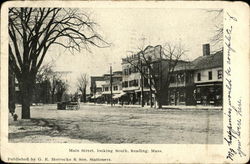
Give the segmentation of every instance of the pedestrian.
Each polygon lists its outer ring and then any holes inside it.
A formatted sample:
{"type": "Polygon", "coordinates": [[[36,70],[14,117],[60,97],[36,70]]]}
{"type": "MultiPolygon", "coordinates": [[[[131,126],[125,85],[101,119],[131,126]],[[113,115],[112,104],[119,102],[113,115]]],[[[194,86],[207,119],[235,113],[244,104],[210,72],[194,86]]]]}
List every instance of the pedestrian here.
{"type": "Polygon", "coordinates": [[[15,112],[15,114],[13,114],[13,117],[14,121],[17,121],[18,116],[15,112]]]}

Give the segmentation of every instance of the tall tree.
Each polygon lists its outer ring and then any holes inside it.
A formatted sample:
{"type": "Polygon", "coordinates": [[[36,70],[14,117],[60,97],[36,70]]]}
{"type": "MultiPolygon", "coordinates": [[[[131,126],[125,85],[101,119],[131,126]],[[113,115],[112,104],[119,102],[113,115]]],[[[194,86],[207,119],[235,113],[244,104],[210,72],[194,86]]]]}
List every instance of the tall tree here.
{"type": "Polygon", "coordinates": [[[126,57],[126,61],[137,69],[141,74],[141,80],[144,80],[141,82],[142,86],[146,83],[144,79],[146,79],[151,93],[153,93],[154,92],[157,104],[157,108],[162,108],[163,94],[163,92],[166,92],[164,97],[168,98],[168,91],[170,83],[170,78],[173,73],[176,66],[181,60],[186,51],[183,47],[182,44],[177,44],[166,43],[164,46],[158,45],[154,47],[150,46],[146,46],[148,47],[142,49],[137,53],[135,58],[131,57],[126,57]]]}
{"type": "Polygon", "coordinates": [[[14,71],[16,77],[18,81],[20,90],[22,95],[22,119],[30,119],[30,106],[37,73],[43,62],[49,48],[53,45],[58,45],[70,50],[73,54],[74,51],[79,51],[83,48],[89,50],[91,45],[102,48],[110,45],[94,30],[95,22],[91,21],[87,14],[83,13],[80,9],[64,8],[18,8],[9,8],[9,23],[8,27],[9,35],[9,51],[10,65],[14,71]]]}
{"type": "Polygon", "coordinates": [[[89,83],[89,78],[87,74],[86,73],[82,73],[77,80],[77,86],[79,90],[80,90],[82,94],[82,98],[83,102],[86,102],[86,90],[89,83]]]}

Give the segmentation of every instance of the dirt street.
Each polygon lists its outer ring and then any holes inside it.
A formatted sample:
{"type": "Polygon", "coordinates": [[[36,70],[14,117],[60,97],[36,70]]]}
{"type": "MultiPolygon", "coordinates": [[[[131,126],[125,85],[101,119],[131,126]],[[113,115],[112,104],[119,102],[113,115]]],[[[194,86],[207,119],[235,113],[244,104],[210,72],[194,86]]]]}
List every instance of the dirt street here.
{"type": "Polygon", "coordinates": [[[140,144],[144,143],[153,144],[222,144],[223,140],[222,134],[223,132],[223,114],[222,110],[195,110],[189,109],[185,110],[161,109],[162,110],[155,109],[114,107],[106,106],[87,105],[81,104],[80,110],[57,110],[55,105],[35,106],[31,107],[31,120],[20,120],[20,106],[16,109],[19,119],[15,123],[11,117],[9,117],[9,136],[10,142],[26,142],[41,143],[53,142],[58,143],[62,142],[73,143],[136,143],[140,144]]]}

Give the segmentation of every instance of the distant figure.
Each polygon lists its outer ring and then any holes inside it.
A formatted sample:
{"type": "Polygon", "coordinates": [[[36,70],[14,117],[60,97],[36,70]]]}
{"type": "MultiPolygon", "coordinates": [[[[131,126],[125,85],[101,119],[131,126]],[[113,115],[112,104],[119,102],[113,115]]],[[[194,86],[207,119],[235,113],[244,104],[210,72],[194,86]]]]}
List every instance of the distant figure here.
{"type": "Polygon", "coordinates": [[[9,96],[9,100],[8,104],[9,102],[8,107],[9,105],[9,112],[11,113],[12,117],[15,112],[15,103],[14,98],[10,96],[11,94],[10,92],[9,96]]]}
{"type": "Polygon", "coordinates": [[[17,121],[18,116],[15,112],[15,114],[13,114],[13,117],[14,121],[17,121]]]}

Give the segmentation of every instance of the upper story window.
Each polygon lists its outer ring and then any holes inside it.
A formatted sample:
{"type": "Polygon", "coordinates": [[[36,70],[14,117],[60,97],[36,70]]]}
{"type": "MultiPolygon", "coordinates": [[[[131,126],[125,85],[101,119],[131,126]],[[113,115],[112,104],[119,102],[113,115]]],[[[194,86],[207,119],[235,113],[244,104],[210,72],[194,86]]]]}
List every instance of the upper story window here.
{"type": "Polygon", "coordinates": [[[118,86],[114,86],[114,91],[117,91],[118,90],[118,86]]]}
{"type": "Polygon", "coordinates": [[[132,87],[134,82],[133,80],[131,81],[129,81],[129,87],[132,87]]]}
{"type": "Polygon", "coordinates": [[[170,83],[175,83],[175,77],[176,76],[172,75],[170,77],[170,83]]]}
{"type": "Polygon", "coordinates": [[[183,83],[184,81],[184,74],[183,73],[179,73],[178,75],[177,73],[177,82],[179,83],[183,83]]]}
{"type": "Polygon", "coordinates": [[[124,81],[123,83],[123,87],[127,88],[128,86],[128,81],[124,81]]]}
{"type": "Polygon", "coordinates": [[[222,79],[222,70],[218,70],[217,73],[218,79],[222,79]]]}
{"type": "Polygon", "coordinates": [[[201,73],[197,73],[197,81],[201,81],[201,73]]]}
{"type": "Polygon", "coordinates": [[[109,91],[109,87],[105,87],[105,91],[109,91]]]}
{"type": "Polygon", "coordinates": [[[212,71],[209,71],[208,74],[208,80],[212,80],[212,71]]]}
{"type": "Polygon", "coordinates": [[[128,75],[128,70],[126,69],[124,69],[123,72],[124,75],[128,75]]]}

